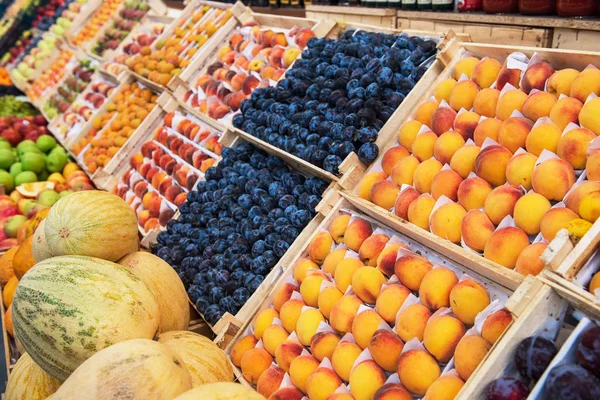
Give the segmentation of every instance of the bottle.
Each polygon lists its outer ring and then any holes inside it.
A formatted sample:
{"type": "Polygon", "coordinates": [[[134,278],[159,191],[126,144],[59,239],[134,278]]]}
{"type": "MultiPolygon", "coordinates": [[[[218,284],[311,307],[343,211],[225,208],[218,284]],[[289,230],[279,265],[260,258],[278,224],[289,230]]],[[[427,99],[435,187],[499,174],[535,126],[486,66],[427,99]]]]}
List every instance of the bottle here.
{"type": "Polygon", "coordinates": [[[422,11],[427,11],[432,10],[432,0],[418,0],[417,5],[418,10],[422,11]]]}
{"type": "Polygon", "coordinates": [[[598,10],[597,1],[591,0],[557,0],[557,10],[559,16],[568,17],[575,17],[592,16],[596,14],[598,10]]]}
{"type": "Polygon", "coordinates": [[[518,10],[518,0],[483,0],[483,10],[487,13],[516,13],[518,10]]]}
{"type": "Polygon", "coordinates": [[[480,11],[482,10],[483,5],[482,0],[458,0],[457,5],[457,10],[461,12],[480,11]]]}
{"type": "Polygon", "coordinates": [[[432,0],[432,7],[433,11],[453,11],[454,7],[454,0],[432,0]]]}
{"type": "Polygon", "coordinates": [[[519,0],[519,13],[527,15],[546,15],[555,14],[556,10],[556,0],[519,0]]]}
{"type": "Polygon", "coordinates": [[[402,10],[416,10],[417,8],[417,0],[402,0],[401,2],[401,6],[402,10]]]}

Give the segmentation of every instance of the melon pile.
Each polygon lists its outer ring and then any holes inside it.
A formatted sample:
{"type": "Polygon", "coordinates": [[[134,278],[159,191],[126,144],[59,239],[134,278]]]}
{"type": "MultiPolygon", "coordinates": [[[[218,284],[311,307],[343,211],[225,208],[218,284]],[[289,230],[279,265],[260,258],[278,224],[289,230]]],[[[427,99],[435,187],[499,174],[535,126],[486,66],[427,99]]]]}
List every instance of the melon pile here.
{"type": "MultiPolygon", "coordinates": [[[[127,203],[115,195],[98,191],[85,191],[68,195],[56,203],[20,247],[0,257],[0,282],[3,286],[4,301],[9,307],[6,317],[7,328],[23,354],[16,364],[7,384],[6,400],[81,399],[84,392],[87,399],[172,399],[197,387],[206,386],[207,393],[214,392],[210,384],[233,381],[233,371],[224,353],[209,339],[187,330],[190,321],[188,301],[184,286],[176,272],[165,262],[152,254],[138,251],[138,232],[136,216],[127,203]]],[[[237,386],[224,386],[225,392],[237,393],[237,386]]]]}

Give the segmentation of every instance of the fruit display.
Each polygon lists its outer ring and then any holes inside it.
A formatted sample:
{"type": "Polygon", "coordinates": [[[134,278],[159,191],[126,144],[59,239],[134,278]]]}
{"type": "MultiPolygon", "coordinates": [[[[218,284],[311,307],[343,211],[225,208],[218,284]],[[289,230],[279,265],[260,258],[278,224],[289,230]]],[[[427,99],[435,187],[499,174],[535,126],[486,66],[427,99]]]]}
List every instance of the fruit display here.
{"type": "Polygon", "coordinates": [[[218,49],[215,59],[201,72],[192,78],[193,86],[185,95],[185,101],[189,105],[214,119],[232,118],[231,114],[239,111],[242,101],[249,97],[252,91],[258,87],[272,86],[285,72],[293,63],[305,47],[307,42],[314,34],[310,28],[272,29],[268,27],[258,25],[256,21],[252,20],[234,31],[229,37],[227,43],[218,49]],[[217,101],[212,101],[216,95],[217,101]],[[211,103],[210,110],[207,104],[211,103]]]}
{"type": "Polygon", "coordinates": [[[222,27],[232,18],[231,10],[218,9],[202,4],[197,11],[196,9],[189,18],[178,20],[171,25],[172,29],[165,31],[158,40],[154,41],[149,45],[141,47],[138,54],[126,60],[126,65],[137,74],[163,86],[167,85],[173,77],[180,74],[190,63],[197,51],[222,27]]]}
{"type": "Polygon", "coordinates": [[[315,208],[328,184],[314,177],[306,177],[291,170],[281,159],[267,155],[248,143],[241,143],[232,148],[224,148],[219,162],[207,170],[203,180],[198,181],[194,189],[188,192],[186,200],[179,208],[180,216],[168,222],[166,230],[158,234],[152,252],[170,264],[178,273],[184,283],[190,299],[209,324],[215,324],[225,312],[235,315],[251,296],[315,214],[315,208]]]}
{"type": "Polygon", "coordinates": [[[65,49],[60,51],[58,56],[47,69],[40,71],[40,75],[35,79],[35,84],[33,84],[26,90],[26,94],[32,102],[36,102],[38,98],[42,97],[47,93],[46,91],[51,88],[64,77],[66,72],[72,70],[79,62],[73,51],[65,49]]]}
{"type": "MultiPolygon", "coordinates": [[[[22,101],[13,96],[0,96],[0,118],[10,118],[2,122],[11,125],[15,120],[15,118],[30,116],[35,116],[39,114],[37,110],[32,104],[28,102],[22,101]]],[[[39,120],[38,120],[40,125],[46,125],[39,120]]]]}
{"type": "Polygon", "coordinates": [[[599,159],[591,143],[600,132],[593,114],[600,101],[589,96],[595,91],[600,95],[600,87],[591,84],[600,72],[592,66],[580,72],[573,69],[554,70],[549,63],[536,56],[527,63],[515,63],[515,59],[523,54],[511,54],[504,66],[497,59],[469,57],[459,59],[448,73],[441,76],[432,90],[433,96],[420,104],[413,113],[412,118],[399,127],[396,143],[388,148],[372,170],[365,175],[356,192],[359,196],[432,233],[437,236],[480,254],[487,259],[524,275],[536,275],[545,267],[539,257],[560,229],[591,225],[598,217],[599,159]]]}
{"type": "Polygon", "coordinates": [[[20,117],[0,117],[0,137],[2,141],[9,143],[3,146],[11,151],[11,146],[14,147],[18,146],[22,141],[27,140],[35,142],[40,136],[49,134],[46,121],[43,116],[39,115],[34,116],[20,117]]]}
{"type": "Polygon", "coordinates": [[[278,83],[275,87],[255,89],[250,98],[241,103],[242,113],[232,118],[234,126],[256,137],[297,156],[326,171],[338,174],[338,167],[350,153],[356,152],[360,160],[369,165],[378,157],[379,149],[376,143],[379,131],[419,80],[427,68],[420,64],[436,54],[436,41],[413,36],[347,30],[336,40],[324,38],[309,38],[301,57],[278,83]]]}
{"type": "Polygon", "coordinates": [[[12,82],[10,78],[10,76],[5,68],[1,67],[0,68],[0,86],[12,86],[12,82]]]}
{"type": "Polygon", "coordinates": [[[72,22],[87,2],[87,0],[51,0],[44,6],[38,8],[37,15],[32,25],[43,31],[47,31],[47,30],[60,37],[70,28],[72,22]]]}
{"type": "Polygon", "coordinates": [[[27,81],[33,78],[35,71],[40,69],[54,54],[59,54],[59,48],[62,41],[51,34],[34,38],[24,51],[17,56],[14,62],[17,66],[9,72],[14,80],[27,81]]]}
{"type": "Polygon", "coordinates": [[[68,39],[74,46],[81,46],[95,37],[102,27],[105,24],[116,14],[123,0],[109,0],[105,1],[102,1],[100,7],[98,7],[90,19],[75,33],[73,37],[68,39]]]}
{"type": "Polygon", "coordinates": [[[189,192],[210,167],[216,163],[220,156],[222,149],[219,139],[222,133],[186,113],[175,111],[164,115],[162,125],[156,128],[152,139],[142,144],[139,151],[130,157],[130,169],[123,174],[114,190],[116,194],[128,202],[137,214],[139,225],[144,234],[158,227],[165,227],[177,208],[185,201],[189,192]]]}
{"type": "Polygon", "coordinates": [[[91,52],[101,58],[107,50],[115,50],[119,45],[140,22],[150,8],[147,2],[140,0],[127,0],[120,9],[117,15],[113,15],[112,19],[108,22],[108,27],[97,41],[91,46],[91,52]]]}
{"type": "Polygon", "coordinates": [[[142,47],[149,46],[161,35],[165,28],[165,24],[162,22],[154,22],[151,24],[141,24],[136,26],[129,37],[122,42],[119,48],[116,49],[116,53],[102,65],[106,72],[115,76],[119,76],[122,72],[127,70],[126,61],[129,58],[140,53],[142,47]]]}
{"type": "Polygon", "coordinates": [[[95,69],[91,60],[86,59],[80,61],[73,69],[66,74],[64,79],[57,85],[56,91],[43,106],[43,110],[46,116],[52,120],[56,115],[65,113],[70,106],[75,100],[78,94],[86,88],[90,82],[95,69]]]}
{"type": "Polygon", "coordinates": [[[131,137],[153,109],[159,96],[150,89],[137,82],[121,84],[116,95],[108,105],[106,111],[103,115],[96,115],[92,120],[92,126],[86,135],[73,146],[73,152],[82,159],[88,171],[93,174],[100,168],[105,167],[127,141],[131,137]]]}
{"type": "Polygon", "coordinates": [[[511,313],[502,306],[509,296],[505,289],[486,280],[475,272],[453,263],[416,242],[372,222],[367,218],[344,208],[345,212],[333,211],[327,224],[313,236],[293,266],[272,292],[272,297],[261,306],[254,319],[231,347],[230,358],[246,379],[266,398],[285,398],[279,387],[286,373],[294,387],[285,389],[306,395],[311,399],[327,399],[344,383],[354,400],[422,397],[426,399],[438,397],[433,393],[446,393],[445,398],[453,398],[513,319],[511,313]]]}
{"type": "Polygon", "coordinates": [[[32,32],[29,30],[25,30],[19,39],[16,40],[13,46],[11,46],[2,58],[2,65],[12,64],[23,54],[29,54],[29,51],[37,46],[37,43],[41,40],[41,36],[32,36],[32,32]]]}

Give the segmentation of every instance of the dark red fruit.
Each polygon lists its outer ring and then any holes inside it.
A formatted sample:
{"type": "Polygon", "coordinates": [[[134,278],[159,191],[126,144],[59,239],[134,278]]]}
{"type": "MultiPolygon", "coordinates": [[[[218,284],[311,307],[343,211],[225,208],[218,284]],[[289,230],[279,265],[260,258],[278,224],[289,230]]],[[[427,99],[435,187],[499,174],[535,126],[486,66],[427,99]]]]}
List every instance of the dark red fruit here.
{"type": "Polygon", "coordinates": [[[583,333],[582,337],[577,349],[577,357],[579,364],[600,378],[600,327],[594,327],[589,329],[583,333]]]}
{"type": "Polygon", "coordinates": [[[490,382],[486,389],[486,396],[487,400],[517,400],[526,399],[529,394],[529,391],[525,384],[515,378],[507,377],[503,377],[490,382]]]}
{"type": "Polygon", "coordinates": [[[586,369],[578,365],[564,364],[553,368],[548,375],[545,385],[546,392],[552,394],[552,398],[557,399],[580,400],[597,400],[600,396],[600,380],[586,369]]]}
{"type": "Polygon", "coordinates": [[[533,336],[525,339],[518,344],[515,354],[515,361],[518,370],[522,377],[532,379],[536,381],[540,378],[556,354],[557,350],[555,344],[551,341],[545,338],[538,336],[533,336]]]}

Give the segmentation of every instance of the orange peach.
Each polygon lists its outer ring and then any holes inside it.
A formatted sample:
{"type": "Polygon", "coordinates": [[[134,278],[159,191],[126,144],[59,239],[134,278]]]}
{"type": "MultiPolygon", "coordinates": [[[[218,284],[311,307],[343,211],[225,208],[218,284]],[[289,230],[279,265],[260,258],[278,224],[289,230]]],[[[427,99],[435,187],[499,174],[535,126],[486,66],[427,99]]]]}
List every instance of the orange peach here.
{"type": "Polygon", "coordinates": [[[479,87],[474,82],[468,81],[459,81],[455,86],[452,91],[450,95],[449,104],[451,108],[458,112],[462,108],[469,110],[473,107],[473,102],[479,91],[479,87]]]}
{"type": "Polygon", "coordinates": [[[397,283],[394,283],[383,286],[377,298],[375,309],[384,320],[389,324],[393,326],[395,323],[397,313],[403,303],[410,293],[410,292],[404,285],[397,283]]]}
{"type": "Polygon", "coordinates": [[[328,280],[327,277],[321,274],[311,274],[306,276],[302,283],[300,287],[300,293],[304,302],[309,306],[314,307],[318,306],[318,298],[320,293],[320,289],[321,285],[324,280],[328,280]]]}
{"type": "Polygon", "coordinates": [[[358,218],[349,224],[345,232],[344,239],[344,243],[346,247],[356,252],[358,252],[362,244],[372,233],[372,228],[369,223],[365,220],[358,218]]]}
{"type": "Polygon", "coordinates": [[[501,63],[497,60],[492,58],[483,58],[475,67],[473,71],[471,79],[481,88],[488,88],[495,82],[502,67],[501,63]]]}
{"type": "Polygon", "coordinates": [[[347,258],[340,261],[336,270],[334,280],[337,288],[340,292],[344,293],[351,284],[354,273],[360,268],[365,265],[358,259],[352,258],[347,258]]]}
{"type": "Polygon", "coordinates": [[[502,185],[506,182],[506,167],[512,157],[512,152],[501,145],[490,145],[480,151],[475,164],[475,171],[478,176],[484,179],[494,187],[502,185]]]}
{"type": "Polygon", "coordinates": [[[346,255],[347,249],[341,247],[336,249],[329,253],[323,262],[322,267],[323,272],[327,273],[334,276],[336,268],[340,261],[344,259],[345,255],[346,255]]]}
{"type": "Polygon", "coordinates": [[[543,217],[540,223],[540,230],[545,240],[552,241],[558,232],[560,230],[566,228],[571,221],[579,218],[579,215],[568,208],[564,207],[556,207],[548,211],[543,217]]]}
{"type": "Polygon", "coordinates": [[[455,132],[459,133],[465,141],[473,137],[474,132],[479,123],[480,115],[474,112],[468,111],[459,113],[455,119],[453,127],[455,132]]]}
{"type": "Polygon", "coordinates": [[[524,116],[532,121],[536,121],[540,118],[549,116],[552,108],[558,99],[551,93],[542,91],[539,91],[529,95],[527,99],[523,105],[522,112],[524,116]]]}
{"type": "Polygon", "coordinates": [[[418,198],[419,194],[417,190],[412,187],[408,187],[399,194],[396,200],[394,207],[394,214],[406,220],[408,219],[408,209],[411,203],[418,198]]]}
{"type": "Polygon", "coordinates": [[[357,296],[353,295],[344,295],[334,306],[330,315],[330,324],[332,328],[339,332],[344,334],[350,332],[351,332],[354,319],[360,305],[363,304],[357,296]]]}
{"type": "Polygon", "coordinates": [[[288,387],[284,387],[279,389],[270,396],[267,400],[301,400],[304,398],[304,394],[294,386],[290,386],[288,387]]]}
{"type": "Polygon", "coordinates": [[[432,118],[439,106],[438,102],[434,100],[429,100],[419,105],[415,113],[415,120],[420,122],[422,124],[431,127],[432,122],[432,118]]]}
{"type": "Polygon", "coordinates": [[[430,127],[435,134],[440,135],[445,132],[449,131],[453,126],[457,115],[456,111],[449,107],[439,107],[433,114],[430,127]]]}
{"type": "Polygon", "coordinates": [[[510,312],[504,308],[493,313],[486,318],[483,324],[481,329],[481,333],[482,337],[488,341],[489,343],[494,344],[510,324],[512,321],[512,316],[510,312]]]}
{"type": "Polygon", "coordinates": [[[412,400],[413,398],[411,394],[405,389],[403,385],[396,383],[386,383],[376,391],[372,400],[412,400]]]}
{"type": "Polygon", "coordinates": [[[522,185],[526,190],[532,189],[531,178],[535,164],[537,161],[537,157],[530,153],[525,152],[514,156],[509,162],[506,169],[506,175],[508,183],[512,185],[522,185]]]}
{"type": "Polygon", "coordinates": [[[426,131],[421,133],[416,137],[412,147],[412,151],[414,156],[421,162],[430,159],[434,154],[434,149],[436,141],[438,137],[434,132],[430,131],[426,131]]]}
{"type": "Polygon", "coordinates": [[[459,204],[463,206],[467,211],[484,207],[485,201],[488,195],[492,190],[491,186],[488,182],[481,178],[476,176],[466,179],[458,186],[457,197],[459,204]]]}
{"type": "Polygon", "coordinates": [[[377,259],[376,265],[379,270],[386,276],[390,276],[394,274],[394,268],[398,252],[400,248],[409,249],[404,243],[398,242],[400,243],[389,244],[382,250],[377,259]]]}
{"type": "Polygon", "coordinates": [[[457,82],[454,78],[448,78],[438,84],[434,92],[434,96],[440,103],[443,99],[448,103],[450,96],[450,94],[457,82]]]}
{"type": "Polygon", "coordinates": [[[510,269],[514,269],[519,255],[529,244],[529,239],[526,233],[519,228],[510,226],[502,228],[496,230],[489,238],[484,249],[484,257],[505,267],[510,269]]]}
{"type": "Polygon", "coordinates": [[[333,239],[327,230],[322,232],[318,232],[311,241],[308,250],[309,256],[314,263],[321,265],[326,257],[330,253],[333,243],[333,239]]]}
{"type": "Polygon", "coordinates": [[[321,291],[318,298],[318,306],[319,310],[325,318],[329,319],[332,310],[335,304],[340,300],[343,295],[335,286],[328,286],[321,291]]]}
{"type": "Polygon", "coordinates": [[[480,62],[479,58],[473,57],[464,57],[456,63],[452,72],[452,76],[455,80],[459,80],[463,74],[467,76],[467,78],[471,78],[474,71],[476,67],[480,62]]]}
{"type": "Polygon", "coordinates": [[[594,191],[600,190],[600,182],[596,181],[592,181],[588,180],[580,184],[569,193],[569,196],[564,200],[566,207],[575,213],[579,215],[579,209],[581,200],[588,194],[594,191]]]}
{"type": "Polygon", "coordinates": [[[244,353],[241,360],[241,370],[244,378],[252,385],[256,385],[261,374],[267,370],[271,366],[273,359],[271,355],[263,348],[254,348],[244,353]]]}
{"type": "Polygon", "coordinates": [[[293,275],[296,282],[300,285],[306,276],[309,270],[318,270],[319,266],[311,260],[306,258],[300,260],[296,263],[294,267],[294,271],[293,275]]]}
{"type": "Polygon", "coordinates": [[[358,187],[357,192],[360,197],[366,200],[371,200],[371,190],[375,183],[387,179],[388,175],[384,172],[372,172],[364,176],[358,187]]]}
{"type": "Polygon", "coordinates": [[[574,169],[580,170],[585,168],[587,160],[587,149],[590,142],[596,138],[596,134],[588,129],[584,128],[577,128],[566,132],[559,140],[557,147],[557,155],[564,160],[570,163],[574,169]]]}
{"type": "Polygon", "coordinates": [[[386,210],[390,210],[394,205],[400,189],[395,183],[389,180],[384,180],[375,183],[372,188],[370,194],[370,198],[373,203],[386,210]]]}
{"type": "Polygon", "coordinates": [[[367,348],[371,338],[376,331],[383,320],[375,310],[367,309],[359,312],[354,319],[352,327],[352,334],[358,345],[361,349],[367,348]]]}
{"type": "Polygon", "coordinates": [[[588,129],[592,131],[597,135],[600,135],[600,119],[599,115],[600,109],[600,99],[595,98],[586,102],[582,108],[579,117],[579,121],[581,126],[588,129]]]}
{"type": "Polygon", "coordinates": [[[272,325],[275,318],[279,318],[279,314],[275,309],[271,308],[267,308],[260,312],[256,318],[254,324],[254,334],[256,339],[260,340],[266,328],[272,325]]]}
{"type": "Polygon", "coordinates": [[[558,127],[561,133],[570,122],[578,123],[580,111],[583,109],[583,103],[579,100],[573,97],[565,97],[557,101],[552,108],[549,117],[558,127]]]}
{"type": "Polygon", "coordinates": [[[458,131],[448,131],[436,138],[433,149],[433,154],[435,158],[443,164],[448,164],[455,152],[465,144],[465,140],[458,131]]]}
{"type": "Polygon", "coordinates": [[[425,230],[429,231],[429,218],[436,201],[431,195],[427,194],[422,194],[409,205],[408,212],[408,220],[412,223],[425,230]]]}
{"type": "Polygon", "coordinates": [[[475,171],[475,162],[478,155],[480,151],[480,147],[475,145],[465,145],[457,150],[452,157],[450,161],[450,167],[460,175],[464,179],[466,179],[470,173],[475,171]]]}
{"type": "Polygon", "coordinates": [[[457,344],[464,335],[466,331],[465,325],[458,319],[448,314],[430,318],[425,328],[423,343],[426,349],[439,361],[445,363],[449,361],[452,357],[457,344]]]}
{"type": "Polygon", "coordinates": [[[342,214],[334,219],[331,224],[329,228],[330,235],[331,235],[334,241],[338,244],[344,241],[344,235],[350,221],[351,217],[350,215],[346,215],[342,214]]]}
{"type": "Polygon", "coordinates": [[[273,307],[276,311],[280,311],[282,305],[290,299],[293,292],[298,289],[294,284],[289,282],[282,283],[278,288],[276,288],[273,294],[273,307]]]}
{"type": "Polygon", "coordinates": [[[417,135],[423,124],[417,120],[411,120],[404,123],[400,128],[398,134],[398,143],[402,146],[412,152],[412,145],[417,135]]]}
{"type": "Polygon", "coordinates": [[[520,88],[519,87],[521,76],[521,70],[517,69],[511,69],[504,66],[500,71],[498,75],[496,83],[497,83],[496,88],[501,91],[506,84],[510,84],[516,88],[520,88]]]}
{"type": "Polygon", "coordinates": [[[500,91],[496,89],[492,88],[486,88],[479,91],[473,102],[473,108],[476,114],[491,118],[496,117],[496,111],[498,100],[500,95],[500,91]]]}
{"type": "Polygon", "coordinates": [[[484,210],[486,214],[495,225],[497,225],[508,215],[513,215],[515,205],[517,202],[524,194],[522,188],[512,185],[503,185],[492,190],[486,199],[484,205],[484,210]]]}
{"type": "Polygon", "coordinates": [[[600,70],[596,68],[586,68],[575,78],[571,86],[570,96],[579,100],[580,102],[585,103],[591,93],[594,93],[598,96],[600,96],[600,70]]]}
{"type": "Polygon", "coordinates": [[[551,208],[550,202],[543,196],[534,192],[530,192],[521,197],[516,203],[514,209],[514,219],[515,225],[525,231],[529,235],[537,235],[540,231],[540,223],[544,216],[551,208]]]}
{"type": "Polygon", "coordinates": [[[374,305],[382,285],[386,282],[386,278],[384,276],[377,268],[367,266],[359,268],[353,275],[352,280],[352,287],[358,297],[366,303],[374,305]]]}
{"type": "Polygon", "coordinates": [[[425,306],[432,310],[436,310],[442,307],[450,307],[450,293],[453,287],[458,283],[458,279],[453,271],[444,267],[439,267],[433,269],[426,274],[421,283],[419,290],[419,297],[425,306]]]}
{"type": "Polygon", "coordinates": [[[374,361],[383,369],[389,372],[395,372],[397,368],[399,358],[403,348],[404,344],[397,334],[390,330],[384,329],[380,329],[373,334],[369,342],[368,348],[374,361]]]}
{"type": "Polygon", "coordinates": [[[317,332],[312,338],[310,345],[312,355],[321,362],[324,358],[331,359],[334,350],[341,339],[336,333],[328,331],[324,332],[317,332]]]}
{"type": "Polygon", "coordinates": [[[384,234],[374,234],[367,238],[361,245],[358,252],[360,260],[367,266],[376,266],[378,256],[385,247],[385,246],[389,240],[388,236],[384,234]]]}
{"type": "Polygon", "coordinates": [[[491,347],[490,343],[479,335],[474,334],[466,336],[460,341],[456,347],[456,350],[454,360],[456,371],[461,379],[466,381],[473,373],[481,361],[484,359],[491,347]]]}
{"type": "Polygon", "coordinates": [[[464,217],[461,224],[461,232],[462,238],[467,246],[472,249],[479,252],[483,251],[487,241],[495,229],[494,225],[486,214],[482,211],[478,209],[471,209],[464,217]]]}
{"type": "Polygon", "coordinates": [[[356,400],[369,400],[373,399],[374,395],[380,387],[382,387],[386,380],[386,376],[383,370],[372,360],[366,360],[355,366],[351,372],[349,382],[350,391],[356,400]]]}
{"type": "Polygon", "coordinates": [[[474,132],[473,139],[477,146],[482,146],[486,138],[490,137],[489,138],[497,142],[498,132],[501,125],[502,121],[494,118],[487,118],[480,123],[477,127],[474,132]]]}
{"type": "Polygon", "coordinates": [[[298,339],[303,345],[307,346],[310,344],[312,337],[316,334],[318,327],[320,323],[325,321],[323,316],[318,309],[306,309],[302,311],[297,321],[295,331],[298,337],[298,339]]]}
{"type": "Polygon", "coordinates": [[[393,181],[399,186],[402,186],[403,184],[412,185],[413,181],[414,172],[420,163],[418,159],[414,156],[410,155],[399,160],[394,167],[390,176],[393,181]]]}
{"type": "Polygon", "coordinates": [[[420,193],[431,193],[431,186],[434,176],[442,169],[443,165],[438,161],[434,159],[428,159],[424,161],[416,168],[413,179],[413,183],[416,190],[420,193]]]}
{"type": "Polygon", "coordinates": [[[406,148],[402,146],[394,146],[385,152],[381,162],[382,164],[382,168],[386,174],[391,175],[393,168],[398,160],[402,158],[411,155],[406,148]]]}
{"type": "Polygon", "coordinates": [[[301,343],[295,340],[286,340],[277,347],[275,354],[276,361],[279,366],[287,373],[291,364],[294,359],[301,355],[304,349],[301,343]]]}
{"type": "Polygon", "coordinates": [[[425,275],[432,270],[432,265],[426,258],[415,253],[409,253],[399,257],[396,262],[394,271],[400,282],[409,289],[414,291],[418,290],[425,275]]]}
{"type": "Polygon", "coordinates": [[[343,341],[338,344],[334,351],[331,359],[332,365],[334,370],[343,381],[348,382],[350,378],[350,372],[355,361],[362,352],[361,348],[353,341],[343,341]]]}
{"type": "Polygon", "coordinates": [[[416,303],[418,304],[412,304],[401,310],[397,316],[395,328],[397,333],[405,343],[414,338],[416,338],[421,342],[423,339],[424,331],[428,321],[431,316],[431,312],[427,307],[422,304],[416,303]]]}
{"type": "Polygon", "coordinates": [[[562,132],[553,122],[543,122],[534,127],[529,133],[526,140],[526,148],[528,152],[536,156],[540,155],[544,149],[546,149],[552,152],[556,153],[557,146],[561,136],[562,132]]]}
{"type": "Polygon", "coordinates": [[[399,378],[403,385],[411,392],[418,395],[425,395],[428,389],[442,373],[437,362],[430,354],[423,350],[409,350],[402,354],[399,360],[397,369],[399,378]]]}
{"type": "Polygon", "coordinates": [[[278,390],[285,375],[285,371],[277,366],[273,365],[262,374],[261,374],[258,380],[256,389],[258,393],[268,398],[272,394],[278,390]]]}
{"type": "Polygon", "coordinates": [[[496,118],[503,120],[508,119],[515,110],[521,112],[524,103],[527,98],[526,94],[520,90],[509,90],[500,96],[498,100],[496,111],[496,118]]]}
{"type": "Polygon", "coordinates": [[[274,324],[266,328],[263,335],[262,339],[264,347],[272,356],[275,356],[275,351],[280,344],[288,338],[289,334],[281,325],[274,324]]]}
{"type": "Polygon", "coordinates": [[[573,167],[566,161],[560,159],[552,158],[540,163],[534,170],[532,177],[532,186],[535,191],[550,200],[561,201],[575,182],[575,173],[573,167]]]}
{"type": "Polygon", "coordinates": [[[307,379],[319,366],[319,362],[315,358],[310,355],[302,355],[295,358],[290,365],[288,373],[291,381],[298,389],[304,393],[306,393],[306,385],[307,379]]]}
{"type": "Polygon", "coordinates": [[[306,381],[306,391],[309,398],[316,400],[326,400],[329,396],[333,394],[342,383],[342,382],[336,373],[332,369],[325,367],[319,367],[310,375],[308,377],[306,381]]]}
{"type": "Polygon", "coordinates": [[[450,294],[450,300],[452,312],[455,314],[460,321],[467,325],[474,325],[475,317],[490,304],[490,299],[488,294],[482,285],[472,280],[467,279],[462,281],[455,285],[450,294]]]}
{"type": "Polygon", "coordinates": [[[461,177],[458,173],[451,169],[447,169],[439,171],[434,177],[431,186],[431,194],[436,200],[443,196],[447,197],[454,201],[457,201],[457,194],[458,188],[463,179],[461,177]]]}
{"type": "Polygon", "coordinates": [[[290,299],[282,305],[280,313],[280,319],[284,327],[288,332],[292,332],[296,329],[296,325],[303,308],[306,304],[301,300],[297,299],[290,299]]]}
{"type": "Polygon", "coordinates": [[[461,240],[461,223],[467,212],[459,203],[450,202],[442,205],[433,212],[431,216],[430,225],[431,232],[437,236],[458,244],[461,240]]]}
{"type": "Polygon", "coordinates": [[[439,377],[428,389],[423,400],[453,400],[458,394],[464,385],[464,381],[456,375],[451,374],[447,374],[439,377]]]}
{"type": "Polygon", "coordinates": [[[526,247],[521,253],[517,259],[515,269],[515,271],[523,275],[538,275],[543,269],[545,265],[544,264],[540,257],[547,247],[547,243],[541,242],[537,242],[526,247]]]}
{"type": "Polygon", "coordinates": [[[569,96],[571,91],[572,84],[579,74],[579,71],[571,68],[566,68],[566,69],[555,71],[549,79],[547,83],[547,91],[554,95],[558,98],[562,94],[569,96]]]}
{"type": "Polygon", "coordinates": [[[533,124],[529,119],[518,117],[505,118],[500,127],[498,133],[498,143],[514,153],[520,148],[525,148],[527,136],[531,130],[533,124]]]}
{"type": "Polygon", "coordinates": [[[244,353],[254,348],[258,342],[254,335],[250,334],[245,336],[236,342],[231,351],[230,356],[232,362],[235,366],[240,367],[241,365],[241,360],[244,353]]]}
{"type": "Polygon", "coordinates": [[[541,61],[541,62],[531,65],[525,72],[522,79],[522,89],[525,93],[529,94],[533,89],[537,89],[543,91],[545,88],[546,81],[551,77],[554,72],[554,68],[546,61],[541,61]]]}

